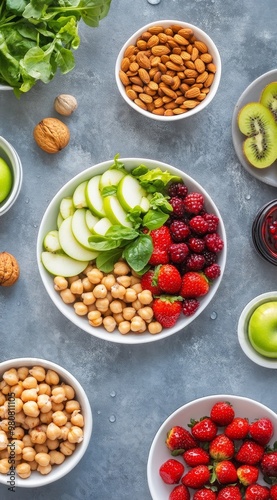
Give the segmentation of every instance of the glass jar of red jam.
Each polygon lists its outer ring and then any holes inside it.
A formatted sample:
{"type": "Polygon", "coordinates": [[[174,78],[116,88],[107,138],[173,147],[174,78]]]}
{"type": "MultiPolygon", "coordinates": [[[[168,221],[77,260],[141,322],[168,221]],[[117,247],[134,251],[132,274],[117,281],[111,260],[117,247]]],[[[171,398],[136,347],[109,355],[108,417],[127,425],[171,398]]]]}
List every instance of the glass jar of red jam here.
{"type": "Polygon", "coordinates": [[[252,227],[252,239],[255,247],[258,252],[264,259],[273,264],[277,266],[277,198],[268,203],[259,210],[254,220],[252,227]]]}

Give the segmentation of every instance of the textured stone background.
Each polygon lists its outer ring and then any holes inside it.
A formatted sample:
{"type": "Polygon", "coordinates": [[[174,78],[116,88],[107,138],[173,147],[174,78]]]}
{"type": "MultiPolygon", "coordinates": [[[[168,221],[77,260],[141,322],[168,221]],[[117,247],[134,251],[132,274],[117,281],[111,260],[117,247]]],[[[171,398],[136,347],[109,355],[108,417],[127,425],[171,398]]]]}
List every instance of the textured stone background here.
{"type": "MultiPolygon", "coordinates": [[[[244,355],[238,343],[236,330],[239,316],[245,304],[256,295],[276,288],[276,270],[269,264],[263,263],[252,247],[250,234],[253,217],[260,206],[276,197],[276,189],[258,181],[242,168],[238,161],[232,144],[231,121],[235,104],[243,91],[253,80],[276,66],[276,29],[277,5],[275,0],[256,2],[249,0],[163,0],[156,6],[148,4],[147,0],[113,0],[109,15],[96,30],[80,25],[81,46],[76,52],[76,69],[65,76],[58,76],[48,85],[39,84],[18,101],[11,93],[0,93],[0,134],[14,145],[22,160],[24,175],[22,191],[15,205],[0,221],[0,250],[10,251],[18,258],[21,268],[21,278],[14,288],[0,290],[0,360],[22,356],[45,357],[61,364],[75,375],[86,390],[92,406],[94,425],[90,446],[85,456],[72,473],[52,485],[35,490],[17,490],[13,497],[22,500],[110,500],[150,500],[146,472],[149,448],[159,426],[178,407],[195,398],[211,394],[237,394],[256,399],[276,410],[276,371],[257,366],[244,355]],[[96,163],[113,158],[117,152],[122,157],[142,157],[161,160],[185,171],[204,186],[218,206],[225,223],[228,241],[228,260],[223,280],[217,293],[205,311],[185,330],[163,341],[137,346],[119,345],[102,341],[79,330],[65,319],[55,307],[43,287],[36,264],[36,240],[40,221],[49,202],[62,185],[77,173],[96,163]],[[122,45],[131,34],[145,24],[160,19],[173,19],[186,21],[205,30],[217,44],[222,60],[222,78],[217,95],[204,112],[173,124],[164,124],[145,118],[127,105],[117,91],[114,75],[115,60],[122,45]],[[79,108],[67,121],[71,131],[71,143],[60,155],[48,155],[37,148],[32,137],[33,128],[43,117],[53,115],[53,99],[60,93],[72,93],[78,98],[79,108]],[[213,312],[217,314],[216,320],[210,319],[213,312]],[[114,414],[116,421],[109,421],[114,414]]],[[[0,485],[0,497],[5,500],[11,497],[5,486],[0,485]]]]}

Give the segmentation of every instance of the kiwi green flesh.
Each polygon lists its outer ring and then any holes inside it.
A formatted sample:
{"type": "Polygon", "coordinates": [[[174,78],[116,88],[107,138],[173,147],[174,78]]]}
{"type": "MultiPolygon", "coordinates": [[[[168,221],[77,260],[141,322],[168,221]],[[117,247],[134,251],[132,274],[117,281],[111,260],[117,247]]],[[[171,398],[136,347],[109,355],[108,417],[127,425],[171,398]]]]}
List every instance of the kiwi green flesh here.
{"type": "Polygon", "coordinates": [[[271,112],[273,115],[275,121],[277,124],[277,82],[272,82],[266,86],[263,90],[260,99],[260,103],[267,107],[271,112]]]}

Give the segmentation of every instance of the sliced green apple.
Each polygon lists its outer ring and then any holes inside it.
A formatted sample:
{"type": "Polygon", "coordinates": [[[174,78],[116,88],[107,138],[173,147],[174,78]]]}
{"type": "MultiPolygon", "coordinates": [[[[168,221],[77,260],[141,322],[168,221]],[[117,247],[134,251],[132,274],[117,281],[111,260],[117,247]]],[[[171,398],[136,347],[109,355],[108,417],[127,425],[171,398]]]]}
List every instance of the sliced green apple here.
{"type": "MultiPolygon", "coordinates": [[[[147,194],[145,190],[141,186],[138,180],[132,176],[128,174],[122,178],[122,179],[119,183],[117,191],[117,196],[120,203],[125,210],[129,211],[136,206],[141,206],[142,199],[146,198],[147,194]]],[[[142,203],[145,204],[145,199],[142,203]]]]}
{"type": "Polygon", "coordinates": [[[126,175],[126,171],[122,170],[112,169],[107,169],[101,176],[99,185],[100,191],[105,187],[112,186],[117,186],[122,178],[126,175]]]}
{"type": "Polygon", "coordinates": [[[86,197],[88,206],[93,213],[95,215],[101,218],[106,216],[105,211],[103,205],[103,199],[101,195],[100,190],[99,184],[100,184],[101,175],[97,175],[97,176],[92,177],[88,182],[86,189],[86,197]]]}
{"type": "Polygon", "coordinates": [[[59,234],[58,230],[50,230],[46,235],[43,241],[44,250],[54,253],[58,252],[62,250],[59,239],[59,234]]]}
{"type": "Polygon", "coordinates": [[[92,233],[103,236],[105,235],[107,231],[112,225],[111,221],[106,217],[105,217],[101,219],[94,225],[92,233]]]}
{"type": "Polygon", "coordinates": [[[100,219],[94,215],[92,213],[89,209],[87,209],[85,215],[86,223],[90,231],[93,231],[93,229],[95,225],[100,219]]]}
{"type": "Polygon", "coordinates": [[[59,213],[57,217],[57,228],[59,229],[60,226],[63,220],[64,220],[60,212],[59,213]]]}
{"type": "Polygon", "coordinates": [[[76,208],[80,208],[87,207],[86,190],[86,186],[87,188],[88,181],[84,181],[78,185],[73,194],[73,203],[75,207],[76,208]]]}
{"type": "Polygon", "coordinates": [[[107,215],[107,216],[112,223],[112,224],[121,225],[125,227],[132,227],[132,223],[131,222],[127,220],[127,213],[122,207],[118,199],[115,195],[110,195],[112,196],[108,196],[104,197],[104,208],[107,215]]]}
{"type": "Polygon", "coordinates": [[[88,241],[88,239],[92,234],[87,225],[86,220],[86,209],[84,208],[78,208],[74,213],[72,217],[72,226],[71,224],[73,234],[78,242],[84,247],[90,250],[91,250],[91,247],[88,241]]]}
{"type": "Polygon", "coordinates": [[[63,219],[65,219],[73,215],[75,208],[73,202],[73,198],[71,197],[66,197],[62,199],[60,205],[60,213],[63,219]]]}
{"type": "Polygon", "coordinates": [[[93,260],[98,256],[98,252],[86,249],[78,242],[74,235],[72,231],[72,221],[73,215],[65,219],[62,223],[59,229],[59,238],[61,246],[64,252],[69,256],[74,259],[81,261],[88,261],[93,260]]]}
{"type": "Polygon", "coordinates": [[[78,275],[86,268],[89,262],[87,261],[80,261],[73,259],[67,255],[61,254],[57,254],[50,252],[46,251],[41,253],[41,260],[43,265],[50,274],[57,276],[69,277],[78,275]]]}

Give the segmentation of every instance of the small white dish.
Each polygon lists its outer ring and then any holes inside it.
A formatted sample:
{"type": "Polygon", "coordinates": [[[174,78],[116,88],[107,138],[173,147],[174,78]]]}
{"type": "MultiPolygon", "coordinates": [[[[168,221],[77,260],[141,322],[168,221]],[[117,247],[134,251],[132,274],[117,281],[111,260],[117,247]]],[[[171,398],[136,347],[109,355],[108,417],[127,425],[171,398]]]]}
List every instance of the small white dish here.
{"type": "Polygon", "coordinates": [[[14,148],[7,140],[0,136],[0,155],[7,163],[12,171],[13,179],[13,183],[12,188],[7,198],[0,203],[0,216],[7,212],[12,206],[15,202],[20,192],[22,184],[23,176],[23,171],[21,161],[18,154],[14,148]]]}
{"type": "Polygon", "coordinates": [[[272,291],[260,295],[251,300],[244,308],[240,316],[237,330],[239,343],[246,356],[250,359],[255,363],[261,366],[266,368],[277,369],[277,359],[266,357],[256,351],[252,346],[249,340],[248,335],[248,326],[249,320],[252,314],[257,307],[263,303],[273,301],[271,300],[277,301],[277,291],[272,291]]]}
{"type": "Polygon", "coordinates": [[[247,172],[259,180],[269,185],[277,187],[277,160],[269,167],[262,169],[257,168],[251,165],[243,154],[243,143],[246,138],[240,131],[237,124],[238,113],[243,106],[250,102],[258,102],[260,98],[261,93],[265,86],[272,82],[277,81],[277,69],[268,72],[262,75],[252,82],[245,90],[240,97],[235,106],[232,119],[232,136],[234,148],[240,162],[247,172]]]}

